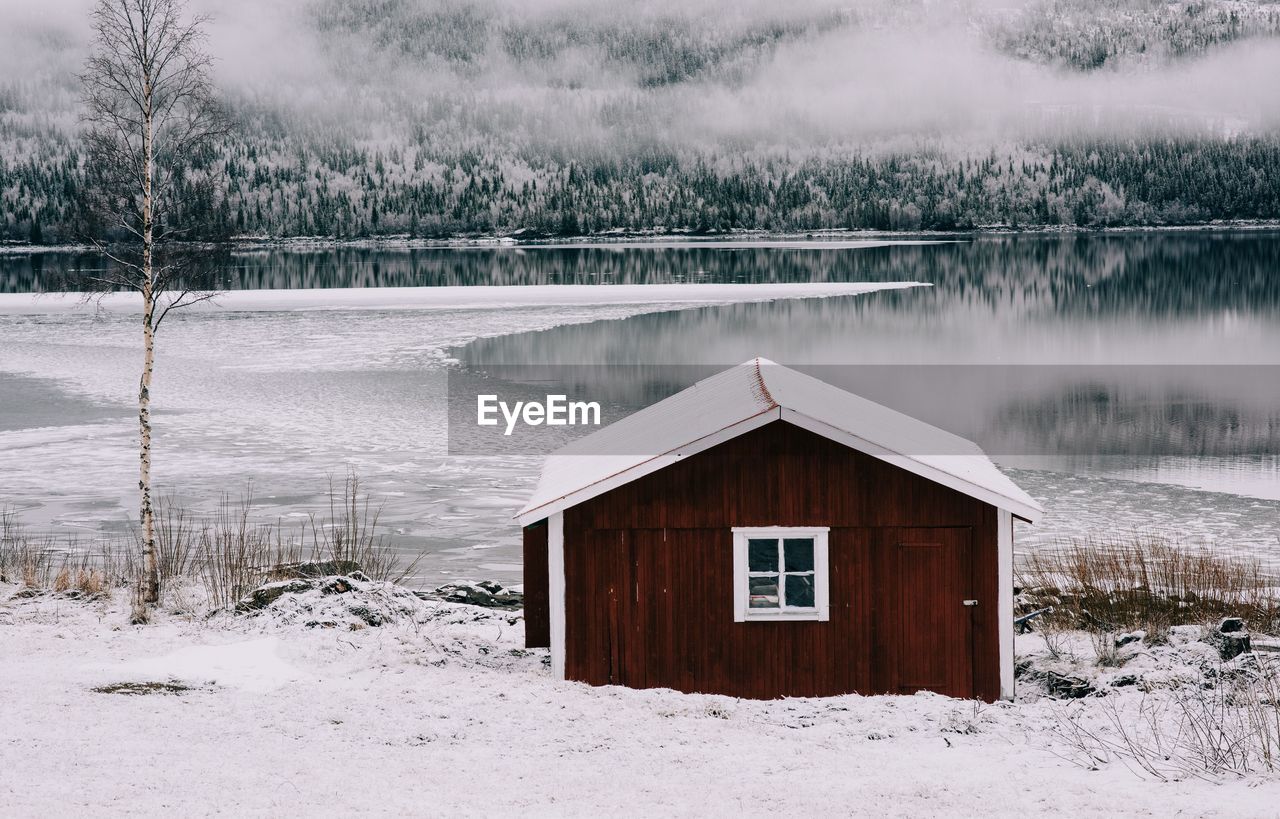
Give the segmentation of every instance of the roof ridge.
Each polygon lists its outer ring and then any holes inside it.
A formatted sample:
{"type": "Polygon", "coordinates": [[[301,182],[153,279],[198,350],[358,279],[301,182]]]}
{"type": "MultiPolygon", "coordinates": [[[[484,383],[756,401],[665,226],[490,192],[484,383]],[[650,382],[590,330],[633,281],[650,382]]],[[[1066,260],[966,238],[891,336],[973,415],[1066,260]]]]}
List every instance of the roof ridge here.
{"type": "Polygon", "coordinates": [[[758,396],[764,399],[770,409],[781,406],[774,398],[765,382],[761,368],[762,359],[757,356],[753,361],[755,381],[759,392],[758,396]]]}

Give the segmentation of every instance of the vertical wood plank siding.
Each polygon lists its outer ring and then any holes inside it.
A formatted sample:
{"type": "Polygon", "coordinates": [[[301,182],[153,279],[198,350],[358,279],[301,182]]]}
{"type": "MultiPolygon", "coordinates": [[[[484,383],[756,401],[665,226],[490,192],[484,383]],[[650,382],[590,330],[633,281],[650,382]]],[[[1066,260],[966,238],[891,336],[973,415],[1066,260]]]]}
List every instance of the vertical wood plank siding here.
{"type": "Polygon", "coordinates": [[[565,511],[566,669],[568,678],[598,684],[659,687],[758,698],[931,690],[995,701],[1000,693],[996,509],[982,502],[788,424],[778,421],[565,511]],[[732,526],[830,526],[830,622],[733,622],[732,526]],[[977,607],[963,607],[966,598],[978,599],[977,607]]]}
{"type": "Polygon", "coordinates": [[[523,560],[525,643],[526,647],[550,647],[550,627],[548,561],[548,523],[544,520],[523,528],[523,560]]]}

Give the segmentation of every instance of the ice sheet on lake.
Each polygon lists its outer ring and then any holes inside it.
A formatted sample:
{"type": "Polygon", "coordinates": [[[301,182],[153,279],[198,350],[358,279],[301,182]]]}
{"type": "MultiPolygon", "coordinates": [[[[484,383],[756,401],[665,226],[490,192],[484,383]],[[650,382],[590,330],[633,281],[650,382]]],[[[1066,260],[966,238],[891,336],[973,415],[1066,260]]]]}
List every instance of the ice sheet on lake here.
{"type": "MultiPolygon", "coordinates": [[[[198,511],[211,509],[223,494],[241,495],[252,482],[257,511],[268,520],[320,508],[329,475],[341,481],[347,468],[357,471],[369,491],[385,503],[382,520],[406,548],[432,551],[426,569],[438,578],[473,572],[479,562],[467,546],[478,543],[502,545],[484,559],[491,565],[511,564],[519,534],[510,517],[527,495],[539,464],[532,457],[445,458],[446,349],[486,336],[712,304],[864,294],[885,286],[835,283],[771,285],[631,285],[284,291],[241,291],[227,295],[220,305],[174,314],[161,331],[154,391],[155,479],[159,494],[172,493],[198,511]]],[[[26,406],[0,434],[0,506],[16,506],[30,527],[66,533],[127,529],[134,514],[137,425],[132,413],[140,358],[134,299],[119,295],[94,306],[68,296],[0,295],[0,379],[22,377],[26,406]],[[100,409],[103,418],[85,417],[85,405],[100,409]]]]}
{"type": "MultiPolygon", "coordinates": [[[[744,284],[728,283],[581,285],[471,286],[341,288],[281,290],[237,290],[219,294],[215,299],[190,305],[187,312],[208,313],[313,310],[438,310],[454,309],[485,310],[515,308],[620,305],[691,305],[761,302],[783,299],[836,297],[929,285],[916,282],[870,283],[813,282],[744,284]]],[[[84,312],[141,314],[140,299],[133,293],[110,293],[88,298],[84,293],[0,293],[0,315],[42,315],[84,312]]]]}
{"type": "MultiPolygon", "coordinates": [[[[223,492],[238,496],[252,480],[258,512],[269,520],[321,509],[329,474],[340,481],[346,468],[357,470],[370,492],[385,502],[382,520],[404,548],[429,552],[422,566],[427,582],[485,574],[505,583],[518,580],[519,531],[510,518],[532,491],[540,457],[445,457],[444,390],[448,348],[479,338],[716,303],[863,292],[862,285],[715,286],[715,291],[680,285],[653,288],[654,302],[639,301],[621,286],[603,286],[571,303],[523,303],[502,293],[501,307],[474,305],[487,296],[470,292],[465,303],[392,310],[340,301],[350,294],[320,291],[278,296],[296,307],[327,296],[345,309],[210,310],[174,315],[161,333],[155,390],[156,482],[161,493],[181,490],[181,499],[198,510],[210,510],[223,492]],[[671,301],[673,291],[693,294],[694,301],[671,301]]],[[[129,313],[88,309],[0,314],[0,373],[39,379],[42,387],[23,391],[37,405],[24,408],[22,423],[0,433],[0,506],[17,505],[31,528],[70,532],[126,528],[135,513],[136,423],[131,416],[140,358],[136,320],[129,313]],[[105,417],[87,416],[79,409],[88,405],[103,410],[105,417]]],[[[1166,526],[1194,537],[1215,538],[1280,550],[1280,503],[1127,481],[1093,480],[1044,471],[1018,472],[1017,481],[1047,507],[1043,526],[1019,532],[1020,546],[1068,534],[1166,526]]],[[[539,288],[549,299],[567,288],[539,288]]]]}

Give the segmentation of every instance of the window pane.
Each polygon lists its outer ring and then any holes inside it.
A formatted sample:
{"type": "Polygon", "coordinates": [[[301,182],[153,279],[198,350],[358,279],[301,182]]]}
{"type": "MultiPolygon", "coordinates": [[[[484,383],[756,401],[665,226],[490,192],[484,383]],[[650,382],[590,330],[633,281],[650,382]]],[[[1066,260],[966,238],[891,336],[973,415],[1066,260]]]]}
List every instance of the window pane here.
{"type": "Polygon", "coordinates": [[[778,588],[778,578],[776,574],[768,577],[749,577],[749,607],[754,609],[779,607],[778,588]]]}
{"type": "Polygon", "coordinates": [[[814,583],[814,575],[787,575],[785,579],[786,605],[790,607],[811,608],[815,606],[814,583]]]}
{"type": "Polygon", "coordinates": [[[774,539],[750,539],[748,543],[748,572],[778,572],[778,541],[774,539]]]}
{"type": "Polygon", "coordinates": [[[785,572],[801,572],[814,571],[814,542],[812,538],[788,539],[784,541],[785,572]]]}

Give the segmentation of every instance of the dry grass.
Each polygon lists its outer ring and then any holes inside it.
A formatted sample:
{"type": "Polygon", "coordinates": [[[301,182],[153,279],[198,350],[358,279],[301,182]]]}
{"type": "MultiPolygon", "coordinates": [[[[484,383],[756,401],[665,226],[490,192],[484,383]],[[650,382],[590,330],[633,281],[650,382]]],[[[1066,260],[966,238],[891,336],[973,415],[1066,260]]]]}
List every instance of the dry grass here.
{"type": "MultiPolygon", "coordinates": [[[[354,563],[373,579],[400,583],[414,573],[418,560],[403,562],[379,526],[380,507],[363,491],[356,475],[349,475],[340,486],[331,482],[328,514],[310,516],[299,526],[287,526],[279,521],[264,522],[255,519],[251,491],[236,501],[224,496],[215,513],[201,517],[166,499],[158,505],[156,534],[162,594],[187,580],[204,588],[211,606],[228,607],[274,577],[281,566],[310,561],[354,563]]],[[[21,526],[14,510],[0,510],[0,579],[34,589],[96,596],[113,587],[133,589],[139,585],[141,547],[136,536],[128,541],[103,541],[90,547],[78,542],[56,543],[52,538],[32,536],[21,526]]],[[[134,620],[146,621],[145,611],[135,605],[134,620]]]]}
{"type": "Polygon", "coordinates": [[[310,517],[305,534],[310,544],[310,559],[340,562],[353,562],[359,564],[364,572],[373,579],[399,583],[412,576],[421,558],[404,563],[384,534],[378,531],[381,507],[374,506],[369,495],[363,492],[357,475],[349,474],[340,488],[331,482],[329,516],[321,519],[310,517]]]}
{"type": "Polygon", "coordinates": [[[34,587],[49,574],[57,551],[51,538],[37,538],[30,535],[21,524],[14,509],[2,509],[0,513],[0,581],[16,583],[29,587],[34,587]]]}
{"type": "Polygon", "coordinates": [[[1280,629],[1280,582],[1265,571],[1259,560],[1195,545],[1186,545],[1162,536],[1138,535],[1119,538],[1076,540],[1027,555],[1016,572],[1017,585],[1039,605],[1052,605],[1055,610],[1036,625],[1045,629],[1080,628],[1096,634],[1110,634],[1141,629],[1147,632],[1148,640],[1158,641],[1172,625],[1210,624],[1226,616],[1242,616],[1254,631],[1272,633],[1280,629]]]}
{"type": "Polygon", "coordinates": [[[416,570],[418,559],[404,563],[379,528],[380,509],[361,488],[358,478],[350,474],[340,487],[330,483],[329,515],[321,517],[312,516],[295,531],[279,523],[254,523],[251,516],[252,495],[233,503],[225,498],[218,513],[192,537],[196,566],[213,603],[218,606],[231,605],[265,582],[277,578],[279,567],[306,561],[356,564],[372,579],[398,583],[403,582],[416,570]]]}
{"type": "MultiPolygon", "coordinates": [[[[172,498],[162,499],[157,506],[155,531],[157,544],[157,560],[161,586],[169,579],[189,576],[194,572],[196,557],[196,527],[189,512],[182,508],[172,498]]],[[[138,551],[142,550],[139,542],[138,551]]]]}
{"type": "Polygon", "coordinates": [[[65,563],[58,571],[53,580],[52,588],[55,593],[65,593],[73,589],[90,596],[97,596],[102,594],[107,590],[106,578],[102,571],[94,568],[80,567],[75,568],[65,563]]]}
{"type": "Polygon", "coordinates": [[[273,566],[298,560],[302,552],[298,540],[285,537],[281,525],[256,523],[251,519],[252,495],[247,495],[237,503],[224,498],[216,515],[201,524],[192,538],[198,556],[194,563],[197,575],[203,582],[212,606],[221,607],[231,605],[267,580],[273,566]]]}
{"type": "Polygon", "coordinates": [[[22,526],[14,510],[0,510],[0,581],[17,583],[28,589],[52,591],[61,594],[76,593],[80,595],[94,597],[104,594],[111,585],[120,583],[129,573],[119,560],[117,551],[110,543],[96,554],[86,551],[77,540],[56,541],[53,537],[32,535],[22,526]]]}

